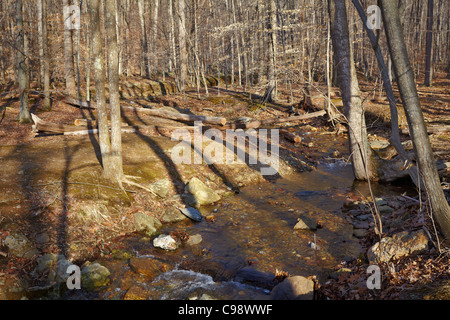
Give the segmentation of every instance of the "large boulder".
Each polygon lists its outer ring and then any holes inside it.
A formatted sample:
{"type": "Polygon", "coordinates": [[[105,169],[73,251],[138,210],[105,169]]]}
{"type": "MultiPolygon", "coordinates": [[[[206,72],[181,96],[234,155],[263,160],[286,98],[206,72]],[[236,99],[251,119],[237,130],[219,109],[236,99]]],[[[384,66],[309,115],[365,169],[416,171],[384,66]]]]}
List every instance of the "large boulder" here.
{"type": "Polygon", "coordinates": [[[423,229],[415,232],[409,232],[405,231],[395,234],[391,237],[385,237],[371,247],[367,252],[367,257],[370,264],[388,262],[392,259],[396,259],[410,255],[419,253],[427,249],[428,245],[428,239],[423,229]]]}
{"type": "Polygon", "coordinates": [[[271,292],[271,298],[274,300],[313,300],[314,296],[314,283],[313,281],[301,276],[292,276],[294,277],[289,277],[284,280],[279,284],[275,286],[271,292]]]}
{"type": "Polygon", "coordinates": [[[185,189],[188,192],[193,195],[196,202],[196,206],[206,205],[214,203],[221,199],[219,195],[213,190],[204,184],[202,181],[195,177],[193,177],[189,182],[185,189]]]}

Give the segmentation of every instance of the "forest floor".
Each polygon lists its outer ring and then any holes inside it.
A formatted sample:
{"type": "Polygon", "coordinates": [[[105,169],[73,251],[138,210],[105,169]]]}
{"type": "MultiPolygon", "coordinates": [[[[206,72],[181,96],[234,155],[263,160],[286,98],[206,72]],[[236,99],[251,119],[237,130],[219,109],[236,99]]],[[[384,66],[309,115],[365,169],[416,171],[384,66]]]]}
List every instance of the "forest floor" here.
{"type": "MultiPolygon", "coordinates": [[[[0,155],[2,178],[0,184],[1,192],[0,239],[4,239],[10,232],[5,226],[35,234],[29,236],[34,239],[45,228],[52,242],[47,241],[45,251],[53,252],[75,249],[80,253],[72,259],[85,260],[98,254],[100,241],[106,235],[113,237],[129,232],[132,228],[123,216],[129,217],[139,209],[150,210],[163,209],[167,204],[154,199],[143,191],[132,188],[133,201],[116,187],[98,189],[109,184],[101,179],[101,170],[96,153],[95,141],[86,136],[40,135],[33,133],[31,124],[19,124],[17,120],[19,105],[16,88],[11,84],[0,86],[0,146],[5,149],[0,155]],[[58,229],[67,225],[78,205],[74,199],[89,189],[85,202],[98,200],[101,194],[108,199],[114,198],[118,208],[126,206],[126,209],[117,209],[117,220],[104,221],[101,225],[92,225],[90,229],[63,233],[58,229]],[[63,248],[62,237],[80,238],[79,244],[73,248],[63,248]],[[45,211],[45,219],[30,228],[30,216],[39,218],[45,211]],[[45,162],[50,173],[37,172],[43,168],[34,166],[33,162],[45,162]],[[41,186],[38,192],[30,187],[28,174],[32,174],[33,184],[41,186]],[[29,152],[28,158],[21,163],[10,159],[19,159],[22,152],[29,152]],[[70,152],[79,149],[86,150],[78,154],[70,152]],[[66,181],[79,181],[72,185],[66,181]]],[[[383,285],[381,293],[362,289],[360,285],[367,277],[365,263],[359,259],[337,266],[351,269],[351,272],[317,286],[318,297],[322,299],[401,299],[405,292],[417,292],[419,298],[439,298],[450,299],[448,279],[450,275],[448,244],[440,242],[441,252],[435,246],[423,254],[396,261],[382,269],[383,285]],[[436,296],[420,294],[423,288],[433,287],[437,283],[445,289],[436,296]]],[[[199,115],[222,116],[231,122],[245,117],[256,120],[291,116],[292,109],[289,103],[290,93],[286,88],[280,88],[277,103],[262,105],[256,97],[264,95],[263,88],[255,89],[251,94],[242,92],[242,87],[230,86],[227,88],[210,88],[208,97],[202,89],[199,99],[195,90],[189,90],[184,96],[180,94],[129,98],[122,100],[129,105],[161,106],[199,115]]],[[[439,77],[431,88],[418,86],[424,117],[429,126],[450,126],[450,79],[439,77]]],[[[380,97],[379,88],[372,83],[362,82],[361,87],[366,110],[369,140],[387,140],[390,133],[390,115],[387,99],[380,97]]],[[[73,124],[74,119],[95,118],[95,112],[80,109],[56,100],[52,102],[52,112],[41,111],[42,99],[31,94],[31,112],[37,114],[41,119],[60,124],[73,124]]],[[[302,143],[295,144],[283,139],[281,148],[301,160],[293,165],[300,171],[310,169],[323,157],[332,157],[334,149],[326,153],[319,153],[320,145],[302,143]]],[[[390,233],[417,229],[420,224],[426,224],[429,230],[434,230],[430,217],[419,223],[420,204],[413,201],[404,203],[397,211],[411,214],[392,216],[405,221],[402,225],[390,233]]],[[[0,245],[0,277],[19,274],[33,267],[36,260],[12,257],[0,245]]],[[[331,136],[342,133],[321,117],[289,125],[297,132],[310,132],[312,136],[323,134],[331,136]]],[[[429,134],[436,159],[443,163],[450,162],[450,131],[429,134]]],[[[143,131],[137,140],[129,134],[124,134],[124,143],[132,146],[124,150],[124,156],[137,161],[144,161],[147,156],[131,151],[150,144],[143,131]]],[[[130,112],[124,112],[123,116],[132,124],[148,125],[165,123],[169,125],[175,122],[146,117],[130,112]]],[[[150,165],[139,170],[130,165],[124,168],[134,175],[146,175],[150,180],[163,176],[166,169],[162,166],[150,169],[150,165]]],[[[312,105],[323,109],[325,89],[321,87],[310,87],[312,105]]],[[[302,88],[294,88],[294,110],[300,114],[313,111],[298,103],[304,99],[302,88]]],[[[450,168],[446,167],[439,172],[447,197],[450,198],[450,168]]],[[[167,140],[155,138],[151,148],[157,157],[167,146],[167,140]]],[[[378,240],[372,231],[360,240],[366,249],[378,240]]],[[[180,171],[179,181],[184,182],[200,167],[194,167],[180,171]]],[[[337,87],[333,89],[331,100],[338,106],[342,104],[337,87]]],[[[208,172],[205,176],[216,182],[218,189],[225,193],[228,189],[208,172]]],[[[399,102],[400,128],[406,128],[406,118],[399,102]]],[[[431,240],[433,244],[438,242],[434,233],[431,240]]],[[[410,139],[408,135],[402,134],[403,141],[410,139]]],[[[258,181],[240,181],[241,185],[258,181]]],[[[176,193],[178,187],[174,184],[172,192],[176,193]]],[[[345,158],[348,154],[333,155],[345,158]]],[[[233,183],[233,177],[226,177],[233,183]]]]}

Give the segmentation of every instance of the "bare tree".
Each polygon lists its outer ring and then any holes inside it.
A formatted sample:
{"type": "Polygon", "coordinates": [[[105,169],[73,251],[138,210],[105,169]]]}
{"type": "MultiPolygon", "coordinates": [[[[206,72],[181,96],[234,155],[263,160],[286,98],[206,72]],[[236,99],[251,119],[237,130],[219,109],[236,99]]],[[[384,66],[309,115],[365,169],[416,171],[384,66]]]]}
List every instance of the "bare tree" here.
{"type": "Polygon", "coordinates": [[[32,121],[29,111],[28,93],[29,87],[29,72],[27,62],[27,58],[25,50],[25,39],[23,23],[23,4],[22,0],[16,0],[16,35],[17,57],[17,68],[18,80],[20,95],[20,111],[18,119],[20,123],[31,123],[32,121]]]}
{"type": "Polygon", "coordinates": [[[77,91],[75,77],[74,65],[73,42],[73,30],[66,26],[68,19],[73,19],[72,14],[74,13],[68,10],[70,4],[69,0],[63,0],[64,38],[64,61],[65,74],[66,90],[67,94],[75,97],[77,91]]]}
{"type": "Polygon", "coordinates": [[[387,40],[391,57],[408,123],[409,128],[419,169],[426,188],[430,206],[433,214],[441,231],[445,238],[450,239],[450,208],[444,194],[440,183],[436,165],[426,127],[418,95],[413,70],[411,67],[403,35],[397,4],[395,1],[387,0],[380,0],[382,13],[387,40]]]}

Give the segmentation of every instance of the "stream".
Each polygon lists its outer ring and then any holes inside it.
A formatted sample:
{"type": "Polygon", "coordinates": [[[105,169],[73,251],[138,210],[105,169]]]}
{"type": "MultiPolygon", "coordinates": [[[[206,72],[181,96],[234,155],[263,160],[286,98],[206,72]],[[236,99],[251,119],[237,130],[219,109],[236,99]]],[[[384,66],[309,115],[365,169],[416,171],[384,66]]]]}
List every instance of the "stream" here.
{"type": "MultiPolygon", "coordinates": [[[[353,236],[353,227],[346,213],[342,213],[340,209],[348,194],[369,196],[369,191],[366,183],[354,183],[351,166],[339,160],[318,164],[317,169],[310,172],[296,173],[288,177],[278,179],[275,184],[269,182],[242,188],[240,193],[223,199],[216,205],[200,208],[204,219],[200,222],[195,222],[188,219],[180,223],[164,226],[161,232],[167,234],[174,230],[185,232],[190,235],[201,234],[202,243],[194,248],[183,246],[172,252],[154,248],[150,242],[138,237],[132,237],[124,240],[123,246],[132,249],[138,258],[159,258],[176,262],[175,268],[159,275],[151,281],[130,279],[122,275],[130,269],[126,263],[107,263],[113,278],[121,278],[114,291],[117,296],[124,294],[123,287],[136,285],[146,292],[146,299],[201,299],[205,298],[237,300],[242,299],[268,299],[271,287],[270,281],[277,270],[286,272],[292,276],[299,275],[307,277],[314,275],[322,284],[336,265],[345,260],[357,258],[362,251],[359,240],[353,236]],[[293,230],[298,218],[306,222],[313,221],[318,225],[316,230],[293,230]]],[[[400,194],[406,187],[374,184],[373,188],[376,195],[389,194],[400,194]]]]}

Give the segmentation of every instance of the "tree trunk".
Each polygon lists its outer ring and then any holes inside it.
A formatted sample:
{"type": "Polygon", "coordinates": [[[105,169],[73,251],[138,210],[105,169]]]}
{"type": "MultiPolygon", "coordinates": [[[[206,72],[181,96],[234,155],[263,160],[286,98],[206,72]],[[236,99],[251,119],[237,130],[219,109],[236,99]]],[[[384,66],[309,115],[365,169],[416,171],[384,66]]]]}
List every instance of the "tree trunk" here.
{"type": "Polygon", "coordinates": [[[101,154],[101,159],[104,172],[107,177],[111,175],[113,170],[109,167],[110,161],[107,161],[111,154],[111,144],[109,134],[105,94],[105,77],[103,65],[104,65],[103,47],[100,22],[100,14],[101,10],[100,5],[100,0],[89,0],[89,6],[91,25],[91,37],[92,53],[94,58],[93,67],[95,80],[96,98],[96,103],[98,115],[99,142],[101,154]]]}
{"type": "Polygon", "coordinates": [[[273,102],[276,95],[276,66],[277,44],[277,30],[276,32],[277,24],[277,19],[276,15],[277,11],[275,0],[268,0],[269,22],[270,20],[269,35],[269,52],[268,75],[268,85],[265,92],[263,99],[264,102],[273,102]]]}
{"type": "Polygon", "coordinates": [[[148,39],[145,20],[145,4],[143,0],[138,0],[138,6],[139,18],[141,30],[141,50],[142,50],[141,54],[140,73],[141,77],[148,77],[150,76],[148,56],[148,39]]]}
{"type": "MultiPolygon", "coordinates": [[[[73,41],[72,37],[73,31],[65,26],[64,29],[64,57],[65,61],[64,66],[65,71],[66,89],[67,94],[75,97],[77,91],[75,77],[74,66],[73,45],[73,41]]],[[[66,19],[70,19],[69,13],[66,9],[69,5],[69,0],[63,0],[63,7],[64,13],[63,11],[64,25],[66,20],[66,19]]]]}
{"type": "Polygon", "coordinates": [[[433,14],[434,0],[428,0],[427,19],[426,42],[425,66],[425,77],[424,86],[430,87],[432,83],[432,63],[433,41],[433,14]]]}
{"type": "Polygon", "coordinates": [[[404,39],[396,1],[388,0],[380,0],[383,19],[388,44],[396,76],[412,139],[417,162],[422,177],[424,182],[431,209],[434,217],[441,231],[445,238],[450,239],[450,209],[441,186],[430,142],[428,137],[414,78],[413,70],[410,64],[404,39]]]}
{"type": "Polygon", "coordinates": [[[123,177],[122,150],[121,125],[121,114],[119,90],[119,49],[117,41],[116,16],[117,14],[115,0],[106,0],[105,6],[106,12],[106,31],[108,47],[107,50],[108,54],[109,82],[109,91],[111,126],[111,152],[108,158],[103,160],[104,168],[108,167],[108,171],[105,170],[105,176],[113,181],[121,182],[123,177]],[[107,166],[105,164],[105,160],[109,162],[107,166]]]}
{"type": "Polygon", "coordinates": [[[349,133],[349,143],[354,175],[357,180],[367,180],[371,178],[369,162],[370,151],[367,139],[367,134],[359,87],[350,43],[347,16],[347,10],[345,0],[329,1],[329,10],[332,39],[337,76],[344,106],[344,114],[348,123],[349,133]]]}
{"type": "Polygon", "coordinates": [[[40,72],[41,80],[43,85],[44,95],[43,105],[42,109],[48,111],[51,109],[50,97],[49,88],[50,83],[49,66],[48,50],[47,39],[47,0],[38,0],[38,14],[39,44],[40,48],[39,52],[40,58],[40,72]]]}
{"type": "Polygon", "coordinates": [[[17,32],[16,36],[17,56],[17,69],[19,89],[20,95],[20,111],[18,119],[20,123],[31,123],[32,121],[29,111],[28,95],[29,85],[29,80],[28,67],[26,62],[27,58],[25,52],[24,34],[23,21],[23,4],[22,0],[16,0],[16,24],[17,32]]]}
{"type": "Polygon", "coordinates": [[[187,74],[187,58],[186,37],[185,4],[185,0],[178,0],[177,16],[178,14],[178,35],[180,55],[180,90],[184,93],[186,88],[187,74]]]}

